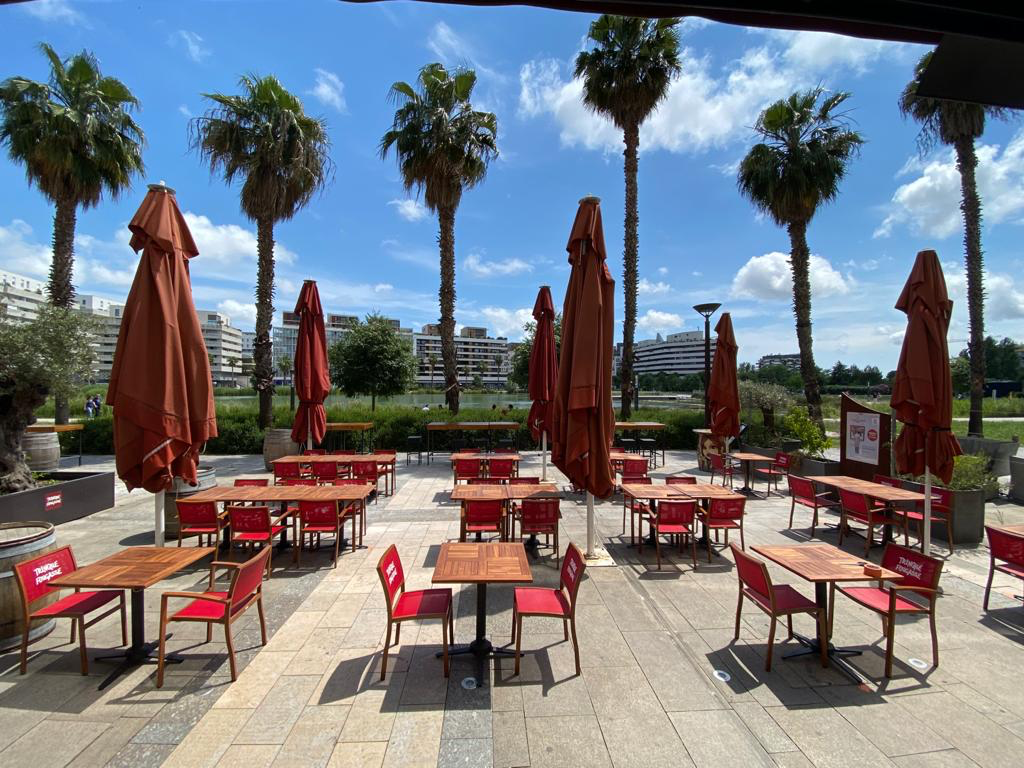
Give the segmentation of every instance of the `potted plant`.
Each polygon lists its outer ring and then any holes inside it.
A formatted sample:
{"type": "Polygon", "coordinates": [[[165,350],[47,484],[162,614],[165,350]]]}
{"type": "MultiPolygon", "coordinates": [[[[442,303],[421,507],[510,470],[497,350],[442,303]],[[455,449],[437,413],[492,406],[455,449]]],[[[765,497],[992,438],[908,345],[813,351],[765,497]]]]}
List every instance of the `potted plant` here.
{"type": "Polygon", "coordinates": [[[749,436],[745,441],[744,449],[772,457],[779,451],[790,453],[801,449],[802,445],[799,439],[781,433],[777,427],[775,415],[792,405],[792,397],[784,387],[772,383],[747,380],[742,380],[738,383],[741,406],[747,411],[760,410],[762,418],[762,428],[751,427],[748,431],[749,436]]]}
{"type": "MultiPolygon", "coordinates": [[[[953,529],[954,541],[957,545],[979,543],[983,540],[986,500],[996,497],[999,487],[998,478],[989,471],[989,457],[984,454],[965,454],[955,457],[953,473],[949,483],[945,484],[933,477],[933,485],[952,491],[954,524],[953,529]]],[[[906,489],[924,493],[923,477],[903,479],[903,485],[906,489]]],[[[933,525],[932,533],[934,537],[946,541],[945,525],[933,525]]]]}
{"type": "Polygon", "coordinates": [[[839,474],[839,463],[826,459],[825,452],[831,445],[831,441],[810,417],[806,408],[802,406],[794,406],[788,412],[784,420],[784,431],[800,442],[800,448],[791,454],[793,471],[806,476],[829,475],[839,474]]]}
{"type": "Polygon", "coordinates": [[[92,324],[88,318],[67,309],[43,306],[34,320],[22,323],[0,320],[0,522],[42,520],[57,523],[83,516],[113,506],[113,473],[67,472],[33,473],[26,462],[21,440],[36,411],[50,395],[68,396],[76,384],[88,376],[93,361],[92,324]]]}
{"type": "Polygon", "coordinates": [[[998,440],[980,437],[968,436],[957,437],[964,454],[983,454],[988,458],[990,471],[997,477],[1009,475],[1011,472],[1009,460],[1016,455],[1019,447],[1019,438],[1015,436],[1010,440],[998,440]]]}

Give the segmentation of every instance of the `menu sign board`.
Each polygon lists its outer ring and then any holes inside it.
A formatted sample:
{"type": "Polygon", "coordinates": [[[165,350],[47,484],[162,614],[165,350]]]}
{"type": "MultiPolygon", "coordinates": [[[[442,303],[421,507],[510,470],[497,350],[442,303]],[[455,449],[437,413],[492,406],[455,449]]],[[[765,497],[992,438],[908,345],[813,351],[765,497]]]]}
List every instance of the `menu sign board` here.
{"type": "Polygon", "coordinates": [[[873,465],[877,465],[879,461],[880,429],[880,414],[850,411],[846,414],[845,457],[850,460],[873,465]]]}

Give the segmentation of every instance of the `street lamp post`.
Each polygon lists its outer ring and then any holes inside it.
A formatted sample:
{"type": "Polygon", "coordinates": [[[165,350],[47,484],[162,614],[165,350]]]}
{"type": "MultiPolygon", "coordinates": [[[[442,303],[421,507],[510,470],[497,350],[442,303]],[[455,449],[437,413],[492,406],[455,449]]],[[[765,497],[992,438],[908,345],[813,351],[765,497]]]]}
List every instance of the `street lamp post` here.
{"type": "Polygon", "coordinates": [[[708,392],[711,370],[710,333],[710,317],[720,308],[721,304],[717,303],[706,303],[693,306],[693,309],[704,317],[705,323],[704,333],[705,355],[704,378],[704,428],[710,428],[710,416],[708,392]]]}

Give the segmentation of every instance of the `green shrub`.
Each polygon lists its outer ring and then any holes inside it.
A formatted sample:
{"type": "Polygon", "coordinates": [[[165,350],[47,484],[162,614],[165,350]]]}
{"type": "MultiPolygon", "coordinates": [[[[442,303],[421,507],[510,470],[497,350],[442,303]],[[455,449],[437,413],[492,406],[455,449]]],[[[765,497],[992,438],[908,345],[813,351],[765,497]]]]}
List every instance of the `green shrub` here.
{"type": "Polygon", "coordinates": [[[831,446],[831,441],[810,417],[807,408],[802,406],[794,406],[788,411],[783,423],[785,433],[802,442],[800,452],[809,457],[820,459],[824,457],[824,451],[831,446]]]}
{"type": "MultiPolygon", "coordinates": [[[[954,469],[949,483],[944,486],[953,490],[984,490],[987,494],[997,492],[999,487],[998,478],[991,473],[989,467],[991,459],[988,455],[978,453],[973,455],[967,454],[956,456],[954,460],[954,469]]],[[[919,480],[923,483],[923,477],[919,480]]]]}

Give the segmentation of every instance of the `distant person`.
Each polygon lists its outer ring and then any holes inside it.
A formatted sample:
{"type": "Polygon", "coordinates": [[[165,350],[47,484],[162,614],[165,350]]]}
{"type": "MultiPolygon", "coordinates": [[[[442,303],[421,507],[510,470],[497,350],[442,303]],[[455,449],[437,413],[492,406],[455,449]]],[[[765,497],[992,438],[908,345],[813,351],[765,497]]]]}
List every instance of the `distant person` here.
{"type": "Polygon", "coordinates": [[[92,418],[94,415],[94,405],[91,397],[86,399],[84,407],[85,412],[87,418],[92,418]]]}
{"type": "Polygon", "coordinates": [[[429,404],[424,404],[421,410],[421,411],[425,412],[429,412],[430,408],[429,404]]]}
{"type": "Polygon", "coordinates": [[[492,410],[497,410],[497,405],[498,404],[494,403],[492,405],[492,410]]]}
{"type": "Polygon", "coordinates": [[[102,412],[102,404],[99,395],[93,396],[93,413],[94,417],[99,417],[102,412]]]}

